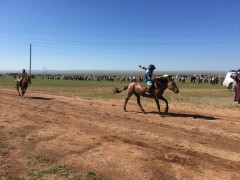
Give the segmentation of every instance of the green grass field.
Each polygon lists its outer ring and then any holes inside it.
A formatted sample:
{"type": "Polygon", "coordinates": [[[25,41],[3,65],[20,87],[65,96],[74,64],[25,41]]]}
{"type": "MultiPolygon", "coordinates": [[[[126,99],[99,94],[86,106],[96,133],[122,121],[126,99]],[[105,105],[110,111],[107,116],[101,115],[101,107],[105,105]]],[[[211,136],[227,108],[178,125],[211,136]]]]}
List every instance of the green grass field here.
{"type": "MultiPolygon", "coordinates": [[[[42,79],[38,77],[32,80],[32,84],[30,85],[28,90],[58,95],[71,96],[80,96],[85,98],[94,99],[98,98],[103,99],[110,99],[123,100],[126,96],[126,92],[122,92],[121,94],[114,94],[112,91],[113,88],[118,87],[120,88],[129,83],[127,82],[98,81],[68,80],[58,80],[42,79]]],[[[166,90],[164,96],[168,99],[169,103],[185,104],[190,105],[209,106],[218,107],[225,108],[223,107],[234,108],[240,108],[240,106],[235,102],[233,102],[233,93],[226,88],[219,84],[215,85],[207,84],[191,84],[189,80],[190,79],[186,79],[186,83],[184,84],[179,83],[177,79],[176,82],[180,90],[180,94],[175,94],[169,90],[166,90]]],[[[15,79],[11,77],[6,77],[4,78],[0,78],[0,87],[7,88],[15,89],[15,79]]],[[[144,98],[143,97],[143,101],[151,101],[153,100],[144,98]]],[[[16,93],[17,96],[17,90],[16,93]]]]}

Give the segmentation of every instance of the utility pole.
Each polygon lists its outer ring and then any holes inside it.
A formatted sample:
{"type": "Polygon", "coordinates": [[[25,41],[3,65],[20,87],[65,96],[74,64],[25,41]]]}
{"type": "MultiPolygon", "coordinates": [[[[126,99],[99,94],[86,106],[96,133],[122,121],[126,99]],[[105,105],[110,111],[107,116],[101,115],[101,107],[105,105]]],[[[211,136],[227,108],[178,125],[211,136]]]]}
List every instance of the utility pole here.
{"type": "Polygon", "coordinates": [[[30,65],[29,74],[31,78],[31,57],[32,45],[30,43],[30,65]]]}
{"type": "Polygon", "coordinates": [[[42,77],[44,80],[45,76],[45,66],[43,66],[43,77],[42,77]]]}

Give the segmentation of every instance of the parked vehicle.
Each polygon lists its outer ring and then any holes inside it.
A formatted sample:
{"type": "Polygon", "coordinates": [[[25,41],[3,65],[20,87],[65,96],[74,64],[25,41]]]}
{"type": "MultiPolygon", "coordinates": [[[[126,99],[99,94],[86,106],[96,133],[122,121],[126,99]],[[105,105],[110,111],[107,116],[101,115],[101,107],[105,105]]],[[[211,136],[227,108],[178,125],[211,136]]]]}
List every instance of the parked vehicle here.
{"type": "Polygon", "coordinates": [[[228,88],[228,90],[233,91],[233,84],[234,80],[230,77],[235,71],[230,71],[229,73],[228,71],[223,81],[222,85],[228,88]]]}

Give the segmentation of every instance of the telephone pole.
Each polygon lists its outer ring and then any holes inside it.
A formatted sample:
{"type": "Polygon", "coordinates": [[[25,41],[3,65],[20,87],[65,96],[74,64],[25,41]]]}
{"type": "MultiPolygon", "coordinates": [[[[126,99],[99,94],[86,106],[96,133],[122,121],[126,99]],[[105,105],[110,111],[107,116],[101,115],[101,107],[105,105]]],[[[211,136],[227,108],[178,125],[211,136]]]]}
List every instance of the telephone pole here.
{"type": "Polygon", "coordinates": [[[31,57],[32,45],[30,43],[30,65],[29,74],[31,78],[31,57]]]}

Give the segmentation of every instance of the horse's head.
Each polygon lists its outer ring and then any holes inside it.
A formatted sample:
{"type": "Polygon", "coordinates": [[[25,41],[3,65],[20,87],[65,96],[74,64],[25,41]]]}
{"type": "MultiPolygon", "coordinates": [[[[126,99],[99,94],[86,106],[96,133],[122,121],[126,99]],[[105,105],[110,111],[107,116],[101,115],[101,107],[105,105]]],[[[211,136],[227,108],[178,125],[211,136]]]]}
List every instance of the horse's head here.
{"type": "Polygon", "coordinates": [[[22,81],[22,85],[27,87],[30,82],[31,85],[31,80],[30,76],[25,76],[27,77],[24,77],[22,81]]]}
{"type": "Polygon", "coordinates": [[[168,89],[169,89],[175,93],[177,93],[175,94],[179,93],[179,90],[175,82],[174,81],[173,77],[170,75],[167,77],[168,81],[167,85],[168,89]]]}
{"type": "Polygon", "coordinates": [[[29,77],[27,76],[23,78],[22,83],[28,83],[29,81],[29,77]]]}

